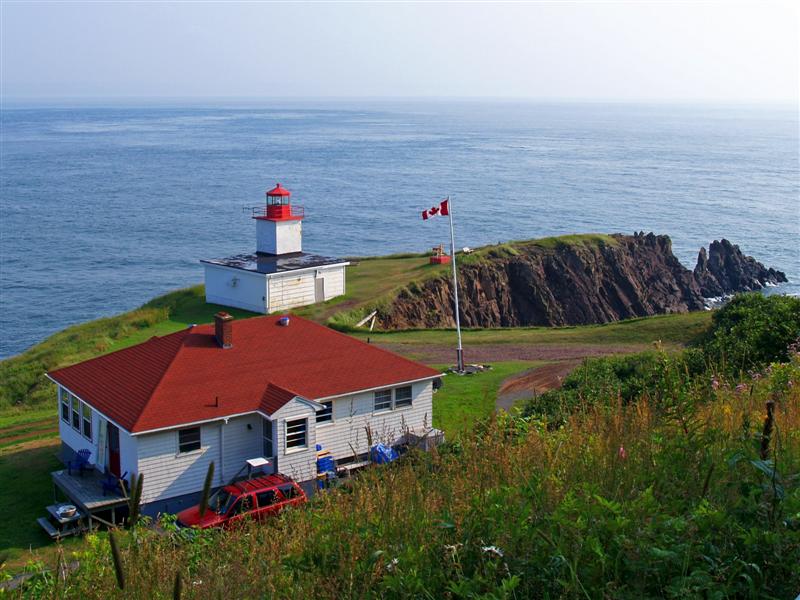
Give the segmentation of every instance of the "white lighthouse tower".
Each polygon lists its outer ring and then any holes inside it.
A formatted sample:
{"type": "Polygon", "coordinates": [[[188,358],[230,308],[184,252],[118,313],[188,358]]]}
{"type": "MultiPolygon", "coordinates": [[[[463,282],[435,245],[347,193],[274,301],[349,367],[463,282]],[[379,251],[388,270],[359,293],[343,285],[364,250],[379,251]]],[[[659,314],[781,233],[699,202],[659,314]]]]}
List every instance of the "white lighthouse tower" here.
{"type": "Polygon", "coordinates": [[[266,192],[266,204],[262,211],[259,207],[255,208],[253,217],[256,221],[257,252],[270,255],[282,255],[302,252],[302,223],[304,216],[304,207],[293,206],[291,202],[291,192],[278,183],[274,188],[266,192]]]}
{"type": "Polygon", "coordinates": [[[266,203],[251,209],[256,225],[256,253],[238,255],[220,259],[200,260],[204,264],[206,297],[206,302],[262,313],[276,312],[325,301],[345,293],[345,268],[349,263],[341,259],[302,252],[302,223],[305,216],[303,207],[291,204],[291,191],[278,184],[266,193],[266,203]]]}

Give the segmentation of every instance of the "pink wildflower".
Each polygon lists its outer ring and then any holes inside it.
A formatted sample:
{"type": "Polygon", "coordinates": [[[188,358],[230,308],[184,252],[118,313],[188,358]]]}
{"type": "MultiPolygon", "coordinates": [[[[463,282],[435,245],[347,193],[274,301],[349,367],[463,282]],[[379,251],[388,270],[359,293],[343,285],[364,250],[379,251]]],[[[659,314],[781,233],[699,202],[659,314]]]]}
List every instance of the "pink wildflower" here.
{"type": "Polygon", "coordinates": [[[711,386],[714,390],[718,390],[720,386],[719,382],[716,378],[712,378],[711,382],[711,386]]]}
{"type": "Polygon", "coordinates": [[[620,460],[625,460],[627,457],[627,453],[624,447],[625,446],[620,445],[618,452],[618,456],[620,460]]]}
{"type": "Polygon", "coordinates": [[[736,386],[735,391],[738,394],[744,393],[747,389],[747,385],[743,383],[741,383],[736,386]]]}

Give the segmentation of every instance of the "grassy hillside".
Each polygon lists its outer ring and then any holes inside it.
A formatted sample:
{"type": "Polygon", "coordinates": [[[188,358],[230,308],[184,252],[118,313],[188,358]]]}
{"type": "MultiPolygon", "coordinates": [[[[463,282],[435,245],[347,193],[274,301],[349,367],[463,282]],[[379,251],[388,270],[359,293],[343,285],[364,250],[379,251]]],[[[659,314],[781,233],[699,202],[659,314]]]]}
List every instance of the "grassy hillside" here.
{"type": "MultiPolygon", "coordinates": [[[[154,335],[170,333],[190,325],[210,322],[215,312],[224,308],[239,318],[253,315],[247,312],[204,303],[204,287],[196,286],[161,296],[130,312],[70,327],[50,337],[20,355],[0,362],[0,411],[24,410],[54,401],[53,387],[43,377],[44,372],[144,341],[154,335]]],[[[393,298],[402,288],[415,286],[429,278],[447,273],[447,265],[429,265],[427,257],[420,255],[401,255],[394,257],[355,259],[348,269],[346,294],[323,304],[303,308],[293,312],[317,321],[350,330],[357,320],[373,308],[393,298]]],[[[705,326],[709,318],[707,312],[627,321],[606,326],[553,328],[522,328],[510,330],[477,330],[465,332],[465,344],[515,343],[526,344],[647,344],[655,340],[678,345],[684,343],[705,326]]],[[[414,344],[451,343],[451,334],[445,331],[412,331],[392,334],[360,334],[391,343],[414,344]]],[[[511,244],[536,243],[600,243],[602,236],[591,235],[549,239],[532,242],[515,242],[511,244]]],[[[497,247],[476,250],[475,255],[496,251],[497,247]]]]}
{"type": "Polygon", "coordinates": [[[632,404],[585,405],[556,430],[543,421],[501,415],[433,453],[413,454],[400,463],[368,470],[349,486],[317,496],[309,506],[232,532],[204,532],[188,538],[174,531],[170,520],[162,521],[166,536],[147,529],[121,534],[126,590],[117,590],[109,545],[103,537],[90,536],[87,549],[80,554],[80,568],[64,582],[40,577],[29,584],[37,597],[96,598],[169,598],[177,575],[191,598],[246,597],[298,598],[792,598],[800,587],[800,490],[797,479],[800,460],[800,354],[739,389],[721,384],[709,400],[683,392],[665,396],[657,403],[644,396],[632,404]],[[764,403],[770,397],[776,402],[772,433],[765,438],[764,403]]]}

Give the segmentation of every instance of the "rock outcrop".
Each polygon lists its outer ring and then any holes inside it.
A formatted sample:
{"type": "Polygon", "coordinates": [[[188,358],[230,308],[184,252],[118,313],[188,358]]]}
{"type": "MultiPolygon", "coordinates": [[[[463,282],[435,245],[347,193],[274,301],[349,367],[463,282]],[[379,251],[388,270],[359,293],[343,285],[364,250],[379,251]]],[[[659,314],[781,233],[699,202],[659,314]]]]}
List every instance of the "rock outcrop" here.
{"type": "MultiPolygon", "coordinates": [[[[749,290],[769,282],[786,281],[782,273],[766,268],[725,240],[712,243],[708,258],[703,251],[694,273],[685,268],[673,254],[669,236],[639,233],[630,236],[618,234],[611,236],[573,236],[563,241],[516,243],[510,246],[484,249],[462,261],[459,267],[461,325],[468,327],[555,326],[604,323],[634,317],[699,310],[705,307],[704,296],[717,296],[715,284],[726,293],[749,290]]],[[[381,327],[389,329],[454,326],[451,278],[441,276],[405,290],[379,314],[381,327]]]]}
{"type": "Polygon", "coordinates": [[[773,285],[787,281],[785,274],[772,268],[767,268],[753,258],[743,254],[738,245],[734,245],[726,239],[711,242],[708,253],[702,247],[699,253],[697,263],[694,269],[694,276],[704,297],[718,297],[738,292],[759,290],[768,285],[773,285]]]}

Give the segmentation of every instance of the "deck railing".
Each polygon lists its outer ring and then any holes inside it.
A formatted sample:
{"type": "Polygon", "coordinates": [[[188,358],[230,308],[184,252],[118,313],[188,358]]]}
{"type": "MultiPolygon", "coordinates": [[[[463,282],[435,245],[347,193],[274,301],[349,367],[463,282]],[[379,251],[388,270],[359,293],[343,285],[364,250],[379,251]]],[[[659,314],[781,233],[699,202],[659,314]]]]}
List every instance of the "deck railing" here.
{"type": "MultiPolygon", "coordinates": [[[[252,217],[269,217],[269,205],[258,205],[260,206],[243,207],[244,212],[250,212],[252,217]]],[[[304,207],[296,205],[279,205],[288,208],[288,214],[284,213],[283,217],[304,218],[304,207]]]]}

